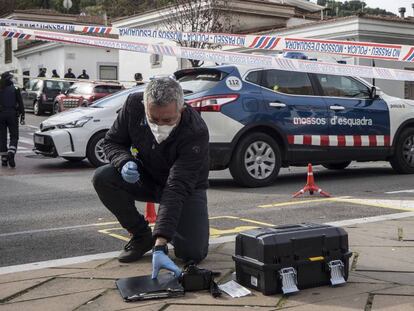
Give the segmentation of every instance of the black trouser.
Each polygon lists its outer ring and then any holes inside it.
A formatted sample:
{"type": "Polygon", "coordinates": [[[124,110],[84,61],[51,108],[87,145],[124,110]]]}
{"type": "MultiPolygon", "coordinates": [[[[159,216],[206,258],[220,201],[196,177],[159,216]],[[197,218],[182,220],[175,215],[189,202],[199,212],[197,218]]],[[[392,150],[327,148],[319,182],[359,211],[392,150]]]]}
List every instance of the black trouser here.
{"type": "MultiPolygon", "coordinates": [[[[162,194],[162,190],[157,190],[145,184],[130,184],[124,181],[121,175],[111,164],[100,167],[96,171],[93,178],[93,183],[97,193],[102,202],[116,217],[122,226],[132,234],[138,237],[148,232],[149,228],[148,223],[135,207],[135,201],[158,203],[162,194]]],[[[187,199],[182,208],[180,220],[176,229],[176,233],[171,242],[174,245],[175,255],[185,261],[193,260],[198,262],[204,259],[208,254],[209,226],[206,189],[194,190],[192,194],[187,199]]]]}
{"type": "Polygon", "coordinates": [[[19,130],[18,119],[16,111],[2,111],[0,114],[0,154],[3,159],[7,156],[8,152],[16,153],[19,135],[19,130]],[[10,141],[7,147],[7,130],[9,131],[10,141]]]}

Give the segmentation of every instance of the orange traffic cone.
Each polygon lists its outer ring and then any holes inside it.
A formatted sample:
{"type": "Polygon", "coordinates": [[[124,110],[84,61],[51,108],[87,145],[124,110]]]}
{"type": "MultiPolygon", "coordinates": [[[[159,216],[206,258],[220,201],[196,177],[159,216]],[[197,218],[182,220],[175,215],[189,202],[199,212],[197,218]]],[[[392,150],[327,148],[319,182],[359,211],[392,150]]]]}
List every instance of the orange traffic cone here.
{"type": "Polygon", "coordinates": [[[309,192],[311,196],[312,195],[316,192],[323,196],[328,197],[330,197],[330,194],[324,191],[315,184],[312,167],[312,164],[309,163],[308,165],[307,182],[304,188],[299,191],[293,195],[293,198],[295,198],[302,194],[306,192],[309,192]]]}
{"type": "Polygon", "coordinates": [[[145,218],[150,224],[155,223],[157,215],[155,209],[155,204],[152,202],[147,202],[145,212],[145,218]]]}

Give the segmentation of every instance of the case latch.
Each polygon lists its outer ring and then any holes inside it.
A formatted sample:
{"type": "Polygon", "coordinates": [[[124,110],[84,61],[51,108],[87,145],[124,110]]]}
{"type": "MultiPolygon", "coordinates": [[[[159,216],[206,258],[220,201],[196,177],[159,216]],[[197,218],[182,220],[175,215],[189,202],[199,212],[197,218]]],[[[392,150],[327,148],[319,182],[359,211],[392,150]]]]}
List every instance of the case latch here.
{"type": "Polygon", "coordinates": [[[331,283],[333,286],[342,284],[346,283],[345,279],[344,278],[344,265],[342,261],[340,260],[332,260],[334,261],[330,261],[328,264],[330,271],[331,277],[330,279],[331,283]]]}
{"type": "Polygon", "coordinates": [[[284,268],[280,270],[279,271],[280,277],[282,281],[282,288],[283,294],[287,294],[294,293],[299,291],[297,287],[297,274],[296,270],[292,267],[287,267],[289,268],[284,268]]]}

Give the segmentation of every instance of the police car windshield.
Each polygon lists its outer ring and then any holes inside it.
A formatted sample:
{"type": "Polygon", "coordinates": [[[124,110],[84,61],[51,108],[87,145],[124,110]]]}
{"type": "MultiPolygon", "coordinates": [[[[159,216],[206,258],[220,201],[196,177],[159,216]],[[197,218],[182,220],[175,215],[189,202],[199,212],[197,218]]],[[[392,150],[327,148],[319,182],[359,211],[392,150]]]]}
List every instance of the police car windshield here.
{"type": "Polygon", "coordinates": [[[121,106],[126,100],[129,95],[136,92],[143,92],[145,88],[146,87],[140,86],[136,87],[133,87],[133,88],[118,92],[113,95],[108,96],[100,99],[96,101],[90,106],[88,107],[95,108],[106,108],[110,107],[121,106]]]}
{"type": "Polygon", "coordinates": [[[182,87],[185,95],[205,91],[214,87],[225,77],[225,73],[218,71],[213,71],[209,72],[203,72],[199,73],[195,72],[190,73],[179,78],[178,81],[182,87]]]}

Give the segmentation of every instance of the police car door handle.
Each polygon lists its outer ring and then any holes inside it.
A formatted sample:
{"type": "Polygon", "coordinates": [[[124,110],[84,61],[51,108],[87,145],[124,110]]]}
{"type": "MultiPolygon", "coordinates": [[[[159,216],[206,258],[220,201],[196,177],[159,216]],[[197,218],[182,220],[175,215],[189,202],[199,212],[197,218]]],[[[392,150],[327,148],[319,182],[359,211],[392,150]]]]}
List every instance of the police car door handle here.
{"type": "Polygon", "coordinates": [[[285,108],[286,106],[286,104],[279,102],[270,102],[269,105],[270,107],[281,108],[285,108]]]}
{"type": "Polygon", "coordinates": [[[330,106],[330,109],[334,111],[340,111],[345,110],[345,107],[337,105],[334,105],[330,106]]]}

